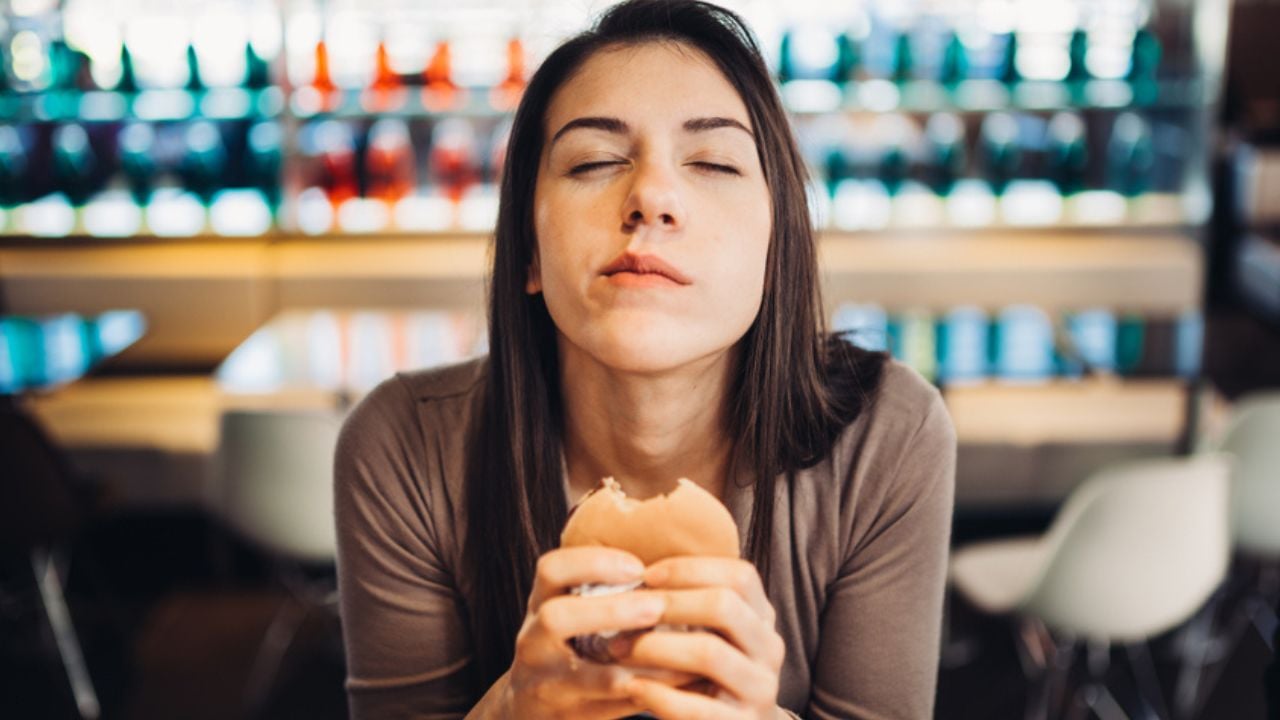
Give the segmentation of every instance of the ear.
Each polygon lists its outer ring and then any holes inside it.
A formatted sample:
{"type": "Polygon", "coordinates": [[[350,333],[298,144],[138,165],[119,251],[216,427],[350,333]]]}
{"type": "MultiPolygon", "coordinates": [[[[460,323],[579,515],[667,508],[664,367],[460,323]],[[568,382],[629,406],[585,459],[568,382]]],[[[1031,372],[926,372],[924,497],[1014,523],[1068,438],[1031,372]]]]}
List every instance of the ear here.
{"type": "Polygon", "coordinates": [[[536,295],[542,291],[539,263],[537,254],[535,253],[533,258],[527,269],[527,276],[525,290],[528,295],[536,295]]]}

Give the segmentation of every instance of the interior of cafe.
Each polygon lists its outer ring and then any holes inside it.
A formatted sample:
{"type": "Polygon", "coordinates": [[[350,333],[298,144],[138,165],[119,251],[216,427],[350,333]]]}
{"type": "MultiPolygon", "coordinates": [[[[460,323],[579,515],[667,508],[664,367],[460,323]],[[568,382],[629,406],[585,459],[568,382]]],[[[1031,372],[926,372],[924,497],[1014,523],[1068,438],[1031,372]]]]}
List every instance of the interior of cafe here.
{"type": "MultiPolygon", "coordinates": [[[[180,0],[9,0],[0,4],[0,679],[0,718],[348,718],[347,675],[336,594],[332,458],[344,417],[369,392],[395,373],[462,362],[489,352],[486,295],[508,134],[526,82],[543,57],[610,4],[601,0],[180,0]]],[[[955,498],[934,712],[936,718],[1280,718],[1280,239],[1280,3],[1263,0],[724,0],[755,32],[810,174],[807,201],[816,236],[827,327],[868,350],[887,352],[940,390],[957,435],[955,498]]]]}

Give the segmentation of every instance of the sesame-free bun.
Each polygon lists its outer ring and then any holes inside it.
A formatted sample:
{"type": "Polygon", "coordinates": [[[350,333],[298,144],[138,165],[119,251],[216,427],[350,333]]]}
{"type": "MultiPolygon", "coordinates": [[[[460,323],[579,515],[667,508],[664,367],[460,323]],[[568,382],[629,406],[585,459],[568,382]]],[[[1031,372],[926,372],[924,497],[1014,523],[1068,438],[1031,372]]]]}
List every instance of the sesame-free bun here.
{"type": "Polygon", "coordinates": [[[561,547],[592,545],[612,547],[631,552],[647,565],[672,556],[691,555],[739,558],[739,541],[737,527],[727,508],[713,495],[691,481],[681,478],[671,492],[642,501],[628,498],[613,478],[605,478],[597,488],[583,498],[571,513],[561,536],[561,547]]]}

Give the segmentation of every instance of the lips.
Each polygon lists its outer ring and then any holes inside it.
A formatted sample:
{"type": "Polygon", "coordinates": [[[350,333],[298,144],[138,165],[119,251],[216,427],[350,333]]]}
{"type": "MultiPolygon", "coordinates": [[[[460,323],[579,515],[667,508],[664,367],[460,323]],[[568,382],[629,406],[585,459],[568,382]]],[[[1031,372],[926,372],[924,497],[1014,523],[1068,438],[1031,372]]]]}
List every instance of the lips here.
{"type": "Polygon", "coordinates": [[[639,255],[634,253],[626,252],[615,259],[601,270],[601,274],[607,277],[613,277],[625,273],[642,278],[646,276],[655,276],[651,279],[665,278],[679,285],[691,285],[693,281],[676,268],[658,257],[651,255],[639,255]]]}

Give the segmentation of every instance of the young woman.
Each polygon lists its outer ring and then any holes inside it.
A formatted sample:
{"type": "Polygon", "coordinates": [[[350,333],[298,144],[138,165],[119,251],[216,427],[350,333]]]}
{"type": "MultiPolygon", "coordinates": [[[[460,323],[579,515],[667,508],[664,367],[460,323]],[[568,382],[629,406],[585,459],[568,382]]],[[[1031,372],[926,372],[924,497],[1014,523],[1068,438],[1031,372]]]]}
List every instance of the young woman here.
{"type": "Polygon", "coordinates": [[[548,57],[531,80],[515,117],[502,184],[489,302],[490,355],[465,365],[396,376],[371,393],[348,419],[335,459],[339,568],[351,711],[355,717],[614,718],[648,711],[662,718],[931,717],[954,480],[955,435],[939,394],[910,369],[825,333],[802,158],[755,42],[735,14],[694,0],[634,0],[608,10],[593,29],[566,42],[548,57]],[[630,497],[650,498],[687,476],[722,499],[743,531],[743,560],[689,557],[643,566],[629,553],[601,548],[556,548],[569,505],[606,476],[614,476],[630,497]],[[644,633],[606,666],[578,659],[566,639],[602,630],[649,627],[661,622],[703,627],[707,631],[644,633]],[[599,598],[568,594],[577,584],[642,580],[645,589],[599,598]]]}

